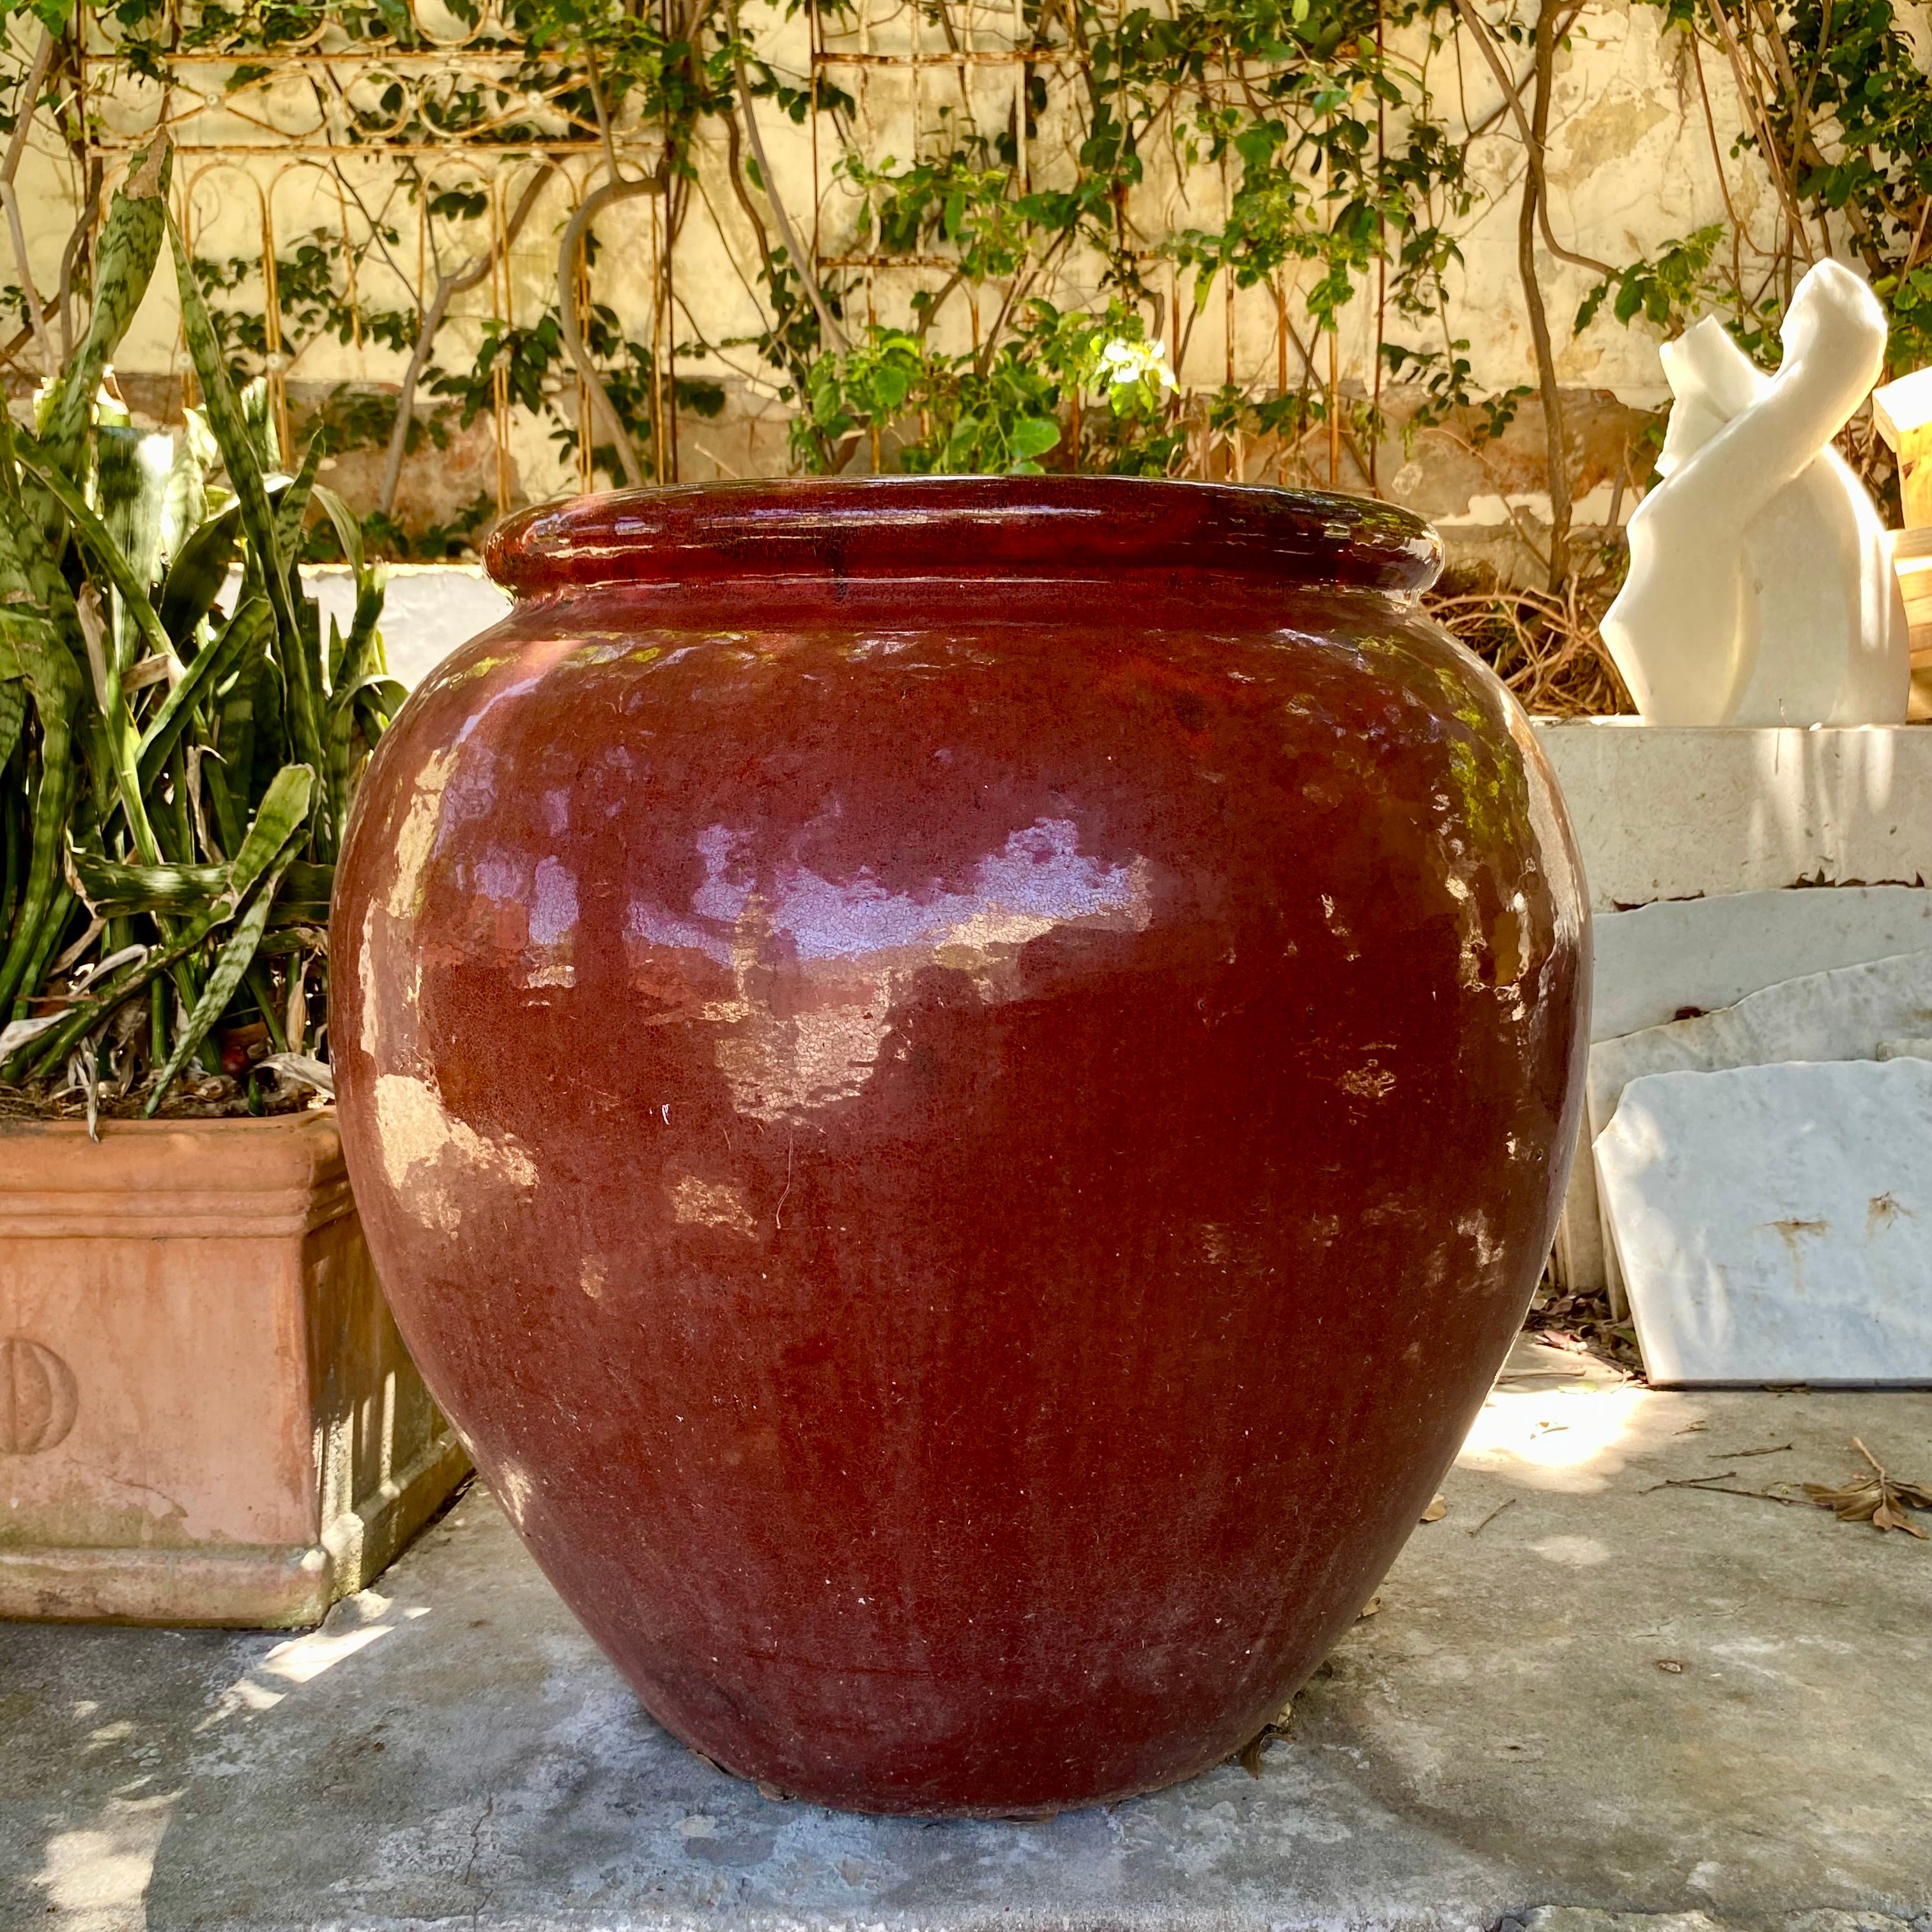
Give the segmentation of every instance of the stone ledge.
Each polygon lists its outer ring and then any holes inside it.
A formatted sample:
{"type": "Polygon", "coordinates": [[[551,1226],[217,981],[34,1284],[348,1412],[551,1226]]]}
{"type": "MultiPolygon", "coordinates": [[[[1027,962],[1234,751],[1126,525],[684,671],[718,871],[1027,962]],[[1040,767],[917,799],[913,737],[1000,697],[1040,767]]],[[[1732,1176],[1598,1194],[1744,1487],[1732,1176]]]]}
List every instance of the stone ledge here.
{"type": "Polygon", "coordinates": [[[1913,725],[1787,729],[1664,727],[1620,718],[1534,722],[1538,736],[1561,782],[1581,850],[1593,910],[1605,911],[1666,900],[1803,885],[1924,884],[1932,879],[1932,727],[1913,725]]]}

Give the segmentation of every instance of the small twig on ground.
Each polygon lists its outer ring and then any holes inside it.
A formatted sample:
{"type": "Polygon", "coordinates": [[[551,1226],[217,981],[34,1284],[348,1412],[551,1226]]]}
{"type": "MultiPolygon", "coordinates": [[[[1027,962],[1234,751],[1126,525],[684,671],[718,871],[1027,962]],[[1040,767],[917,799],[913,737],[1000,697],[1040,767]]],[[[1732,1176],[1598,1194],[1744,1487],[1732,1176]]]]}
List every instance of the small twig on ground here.
{"type": "Polygon", "coordinates": [[[1797,1505],[1804,1499],[1764,1490],[1748,1490],[1730,1486],[1725,1479],[1738,1473],[1734,1470],[1705,1478],[1666,1479],[1639,1492],[1647,1496],[1661,1490],[1682,1490],[1736,1496],[1786,1505],[1797,1505]]]}
{"type": "Polygon", "coordinates": [[[1804,1498],[1781,1494],[1769,1490],[1744,1489],[1712,1482],[1709,1484],[1686,1486],[1704,1488],[1706,1492],[1726,1494],[1770,1502],[1784,1505],[1798,1505],[1804,1498]]]}
{"type": "Polygon", "coordinates": [[[1498,1505],[1466,1533],[1472,1539],[1480,1534],[1486,1527],[1520,1499],[1516,1497],[1510,1497],[1498,1505]]]}
{"type": "Polygon", "coordinates": [[[1712,1460],[1733,1460],[1744,1459],[1789,1451],[1793,1448],[1793,1444],[1788,1442],[1784,1444],[1745,1449],[1721,1453],[1711,1452],[1712,1460]]]}
{"type": "Polygon", "coordinates": [[[1640,1492],[1648,1495],[1664,1489],[1702,1486],[1706,1484],[1719,1483],[1738,1473],[1733,1470],[1706,1477],[1699,1478],[1665,1479],[1640,1492]]]}

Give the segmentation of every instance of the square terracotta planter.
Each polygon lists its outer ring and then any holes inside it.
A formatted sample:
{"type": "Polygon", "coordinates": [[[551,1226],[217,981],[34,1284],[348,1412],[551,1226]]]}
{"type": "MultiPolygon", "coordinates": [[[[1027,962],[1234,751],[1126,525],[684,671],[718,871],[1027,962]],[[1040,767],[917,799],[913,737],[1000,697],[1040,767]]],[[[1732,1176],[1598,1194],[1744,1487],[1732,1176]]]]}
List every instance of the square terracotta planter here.
{"type": "Polygon", "coordinates": [[[307,1625],[378,1573],[466,1474],[470,1462],[406,1354],[376,1279],[351,1192],[332,1111],[263,1118],[102,1124],[94,1145],[81,1123],[0,1123],[0,1616],[269,1627],[307,1625]]]}

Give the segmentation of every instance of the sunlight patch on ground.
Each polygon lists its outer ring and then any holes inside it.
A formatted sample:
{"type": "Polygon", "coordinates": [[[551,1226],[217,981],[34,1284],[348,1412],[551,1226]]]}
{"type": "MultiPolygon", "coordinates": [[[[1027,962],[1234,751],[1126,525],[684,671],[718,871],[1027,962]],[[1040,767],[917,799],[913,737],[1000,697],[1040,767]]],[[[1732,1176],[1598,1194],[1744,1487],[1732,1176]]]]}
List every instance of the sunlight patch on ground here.
{"type": "Polygon", "coordinates": [[[170,1814],[182,1793],[178,1791],[141,1798],[112,1798],[94,1826],[59,1832],[47,1842],[44,1864],[34,1881],[46,1893],[46,1905],[38,1923],[51,1932],[144,1932],[148,1922],[145,1896],[170,1814]]]}
{"type": "Polygon", "coordinates": [[[389,1634],[393,1625],[375,1624],[346,1631],[332,1633],[325,1628],[276,1646],[260,1666],[260,1672],[298,1685],[308,1683],[358,1652],[389,1634]]]}
{"type": "Polygon", "coordinates": [[[254,1670],[235,1681],[219,1695],[208,1715],[195,1727],[197,1733],[213,1730],[238,1714],[265,1713],[281,1702],[290,1690],[260,1680],[270,1678],[289,1688],[307,1685],[408,1623],[430,1615],[428,1606],[414,1605],[396,1611],[392,1600],[370,1589],[341,1602],[321,1628],[275,1645],[254,1670]],[[364,1620],[358,1624],[345,1624],[346,1618],[358,1616],[364,1620]]]}
{"type": "Polygon", "coordinates": [[[1522,1479],[1531,1487],[1577,1493],[1598,1492],[1626,1462],[1629,1439],[1646,1405],[1656,1400],[1648,1389],[1600,1369],[1576,1375],[1574,1360],[1559,1366],[1542,1366],[1552,1358],[1561,1363],[1558,1351],[1534,1349],[1538,1367],[1505,1371],[1480,1409],[1458,1459],[1458,1466],[1522,1479]]]}

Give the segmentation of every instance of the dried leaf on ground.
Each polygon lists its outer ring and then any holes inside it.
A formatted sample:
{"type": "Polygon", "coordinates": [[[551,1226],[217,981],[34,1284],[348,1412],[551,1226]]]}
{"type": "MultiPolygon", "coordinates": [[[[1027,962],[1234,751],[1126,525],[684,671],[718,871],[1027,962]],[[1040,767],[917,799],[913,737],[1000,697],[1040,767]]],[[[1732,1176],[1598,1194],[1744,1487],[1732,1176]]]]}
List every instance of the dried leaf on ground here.
{"type": "Polygon", "coordinates": [[[1378,1615],[1382,1608],[1382,1599],[1378,1593],[1372,1596],[1358,1612],[1358,1622],[1378,1615]]]}
{"type": "Polygon", "coordinates": [[[1253,1778],[1259,1778],[1262,1774],[1262,1758],[1268,1744],[1278,1738],[1285,1738],[1291,1734],[1293,1704],[1292,1699],[1282,1710],[1235,1754],[1234,1760],[1253,1778]]]}
{"type": "Polygon", "coordinates": [[[1858,1438],[1852,1443],[1870,1465],[1871,1472],[1838,1486],[1808,1483],[1803,1485],[1806,1495],[1819,1507],[1830,1509],[1839,1521],[1870,1522],[1876,1530],[1900,1529],[1922,1540],[1932,1540],[1927,1531],[1905,1513],[1910,1509],[1932,1512],[1932,1487],[1892,1477],[1858,1438]]]}
{"type": "Polygon", "coordinates": [[[1642,1363],[1632,1323],[1612,1318],[1606,1291],[1568,1293],[1545,1285],[1525,1320],[1524,1330],[1546,1346],[1564,1349],[1606,1363],[1634,1379],[1642,1379],[1642,1363]]]}
{"type": "Polygon", "coordinates": [[[1432,1523],[1444,1518],[1448,1513],[1448,1505],[1444,1496],[1438,1492],[1422,1514],[1419,1521],[1425,1524],[1432,1523]]]}

